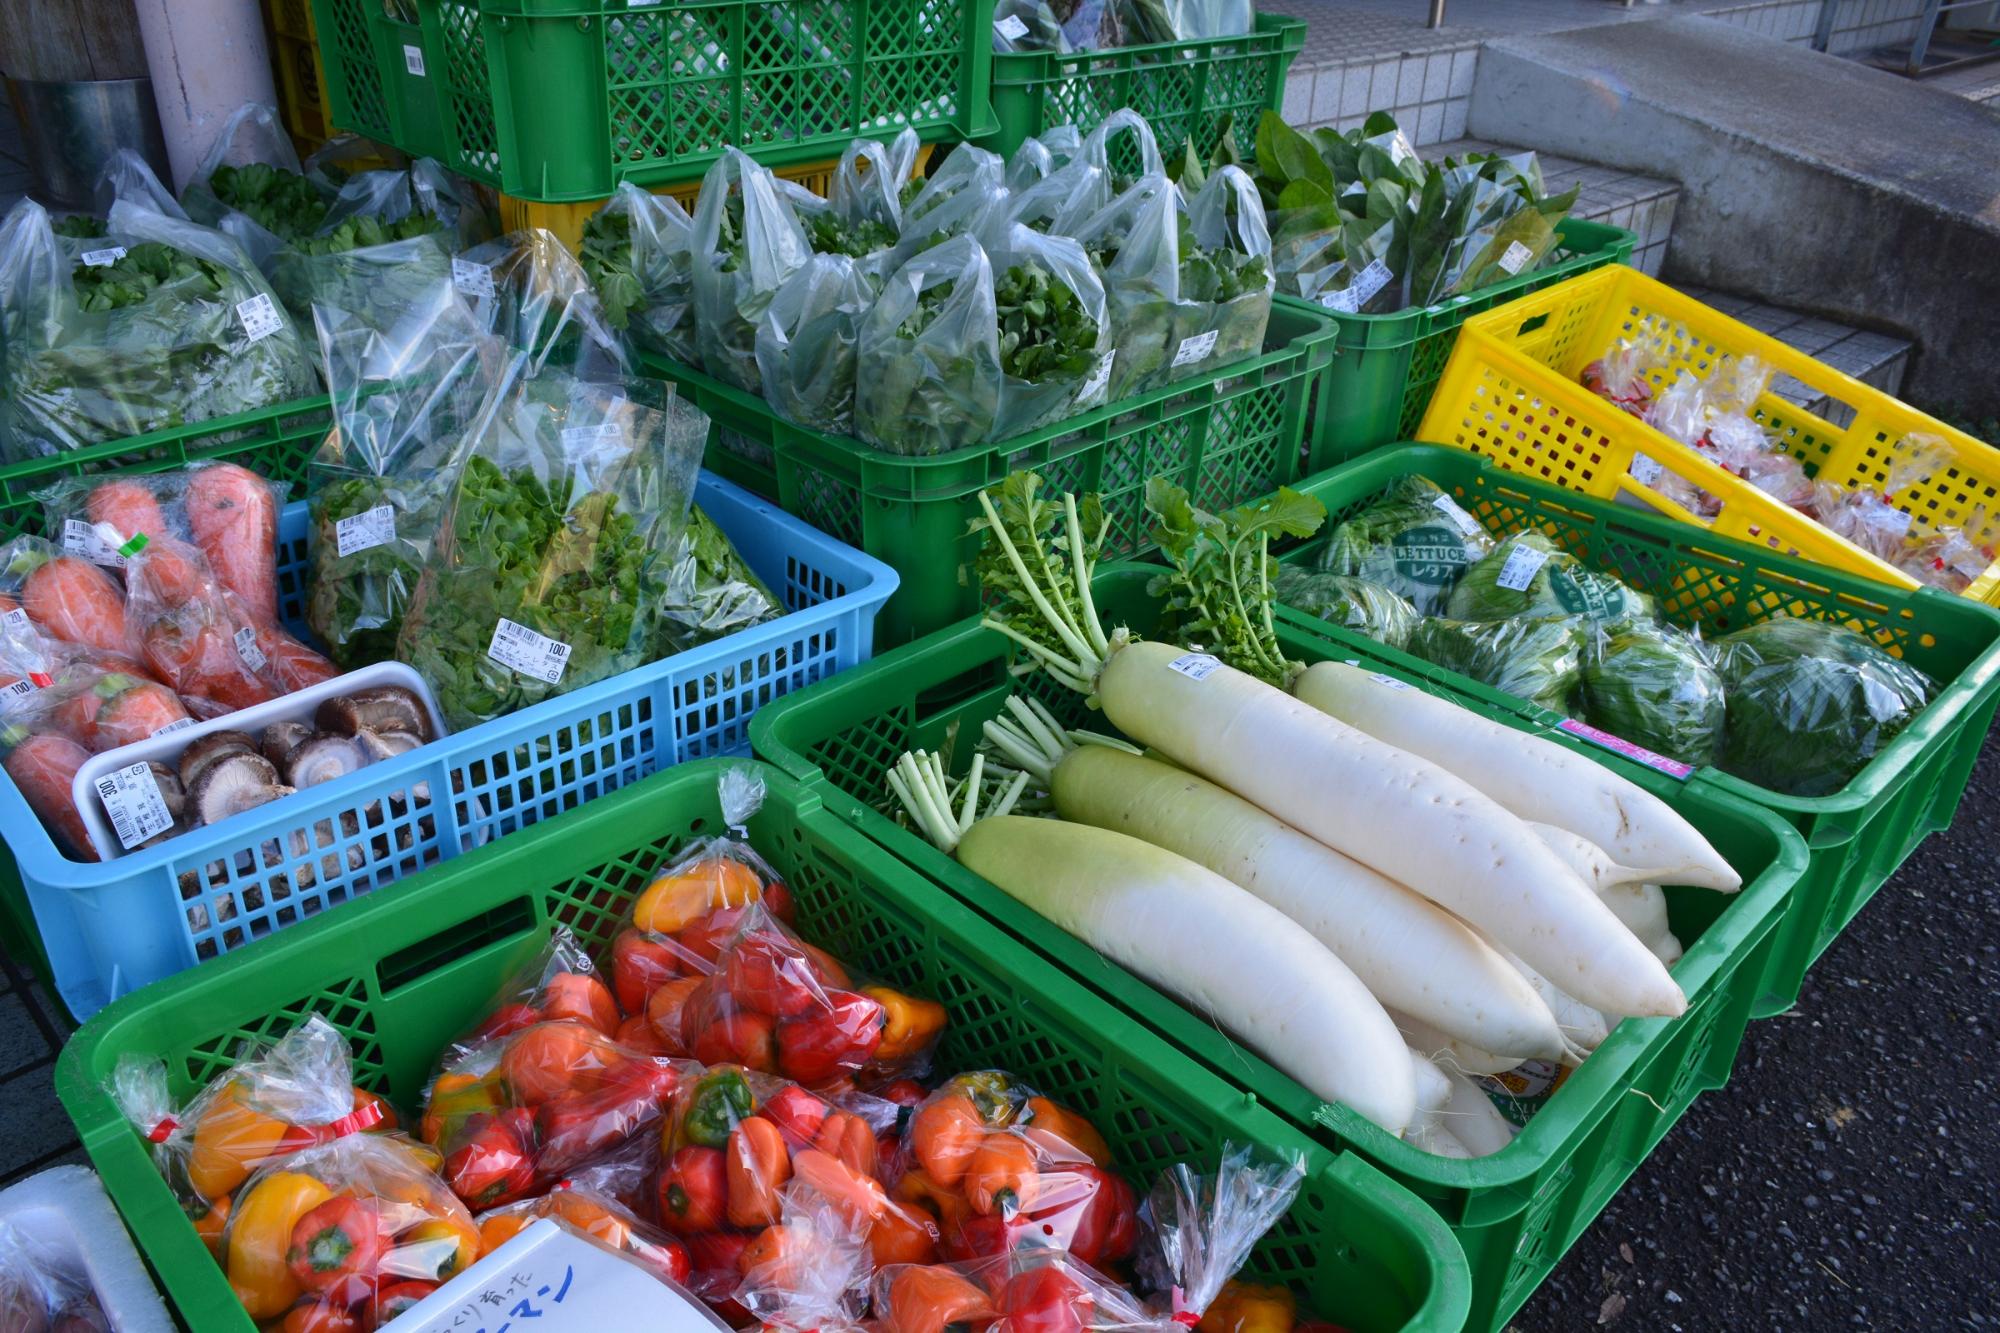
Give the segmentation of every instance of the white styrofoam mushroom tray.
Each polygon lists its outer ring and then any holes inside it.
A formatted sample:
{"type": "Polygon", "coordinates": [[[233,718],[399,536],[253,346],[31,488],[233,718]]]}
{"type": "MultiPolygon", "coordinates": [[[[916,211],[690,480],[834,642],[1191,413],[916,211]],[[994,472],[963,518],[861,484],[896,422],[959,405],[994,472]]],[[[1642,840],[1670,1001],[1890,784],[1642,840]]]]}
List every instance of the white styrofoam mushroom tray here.
{"type": "Polygon", "coordinates": [[[158,792],[147,765],[157,761],[172,769],[190,744],[204,736],[225,731],[243,731],[257,738],[268,725],[292,720],[310,725],[321,702],[378,686],[394,685],[409,689],[421,699],[431,721],[433,740],[449,734],[429,688],[414,668],[392,661],[367,666],[277,699],[210,720],[158,733],[148,739],[97,754],[81,765],[73,781],[72,797],[101,859],[114,859],[150,839],[134,838],[131,849],[124,845],[107,802],[106,783],[116,790],[122,782],[127,790],[137,783],[141,799],[147,786],[158,792]]]}
{"type": "Polygon", "coordinates": [[[175,1326],[147,1270],[95,1172],[79,1165],[48,1169],[0,1193],[0,1227],[9,1227],[28,1245],[33,1259],[93,1292],[112,1329],[120,1333],[174,1333],[175,1326]]]}

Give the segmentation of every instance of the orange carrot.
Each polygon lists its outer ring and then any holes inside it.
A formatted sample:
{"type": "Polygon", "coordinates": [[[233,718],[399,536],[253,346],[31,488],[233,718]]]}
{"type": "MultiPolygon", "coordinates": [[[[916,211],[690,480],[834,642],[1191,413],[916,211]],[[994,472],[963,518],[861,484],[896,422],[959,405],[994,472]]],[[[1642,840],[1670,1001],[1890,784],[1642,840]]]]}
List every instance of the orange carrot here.
{"type": "Polygon", "coordinates": [[[107,676],[92,694],[100,700],[93,721],[88,743],[93,750],[100,752],[146,739],[169,726],[189,719],[188,712],[174,693],[158,683],[122,676],[107,676]]]}
{"type": "Polygon", "coordinates": [[[143,482],[128,478],[112,478],[93,488],[86,499],[86,514],[91,523],[106,523],[116,530],[122,540],[143,533],[150,540],[158,540],[169,535],[167,521],[153,493],[143,482]]]}
{"type": "Polygon", "coordinates": [[[127,591],[134,601],[147,601],[167,607],[178,606],[201,597],[216,585],[215,577],[201,553],[192,546],[168,535],[150,540],[127,570],[127,591]]]}
{"type": "Polygon", "coordinates": [[[211,717],[270,700],[278,695],[249,669],[238,652],[228,618],[215,616],[213,604],[198,601],[165,611],[143,631],[142,642],[147,662],[195,716],[211,717]]]}
{"type": "Polygon", "coordinates": [[[73,556],[57,556],[30,572],[23,584],[22,599],[30,616],[47,634],[65,641],[115,652],[130,652],[123,598],[116,584],[99,567],[73,556]]]}
{"type": "Polygon", "coordinates": [[[54,733],[27,737],[8,755],[3,764],[33,811],[83,860],[99,861],[73,800],[72,783],[79,768],[88,759],[88,752],[74,741],[54,733]]]}
{"type": "Polygon", "coordinates": [[[258,674],[283,695],[335,678],[341,673],[331,662],[275,625],[260,623],[255,626],[257,647],[267,661],[258,674]]]}
{"type": "Polygon", "coordinates": [[[276,624],[278,614],[276,564],[277,505],[268,483],[254,472],[234,464],[222,463],[195,469],[184,494],[189,527],[196,544],[207,557],[222,585],[238,596],[260,624],[276,624]]]}

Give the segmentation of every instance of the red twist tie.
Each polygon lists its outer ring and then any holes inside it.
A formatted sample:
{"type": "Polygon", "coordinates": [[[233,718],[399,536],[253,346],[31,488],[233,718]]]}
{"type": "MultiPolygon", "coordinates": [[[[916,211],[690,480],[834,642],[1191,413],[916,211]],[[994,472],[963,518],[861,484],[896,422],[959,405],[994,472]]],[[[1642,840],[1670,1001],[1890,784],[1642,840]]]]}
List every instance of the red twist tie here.
{"type": "Polygon", "coordinates": [[[1174,1322],[1190,1329],[1199,1323],[1200,1315],[1187,1308],[1185,1293],[1181,1287],[1174,1285],[1171,1290],[1171,1296],[1173,1312],[1171,1317],[1174,1322]]]}
{"type": "Polygon", "coordinates": [[[317,1136],[319,1142],[327,1142],[371,1129],[381,1124],[384,1118],[383,1104],[376,1102],[368,1105],[322,1127],[317,1136]]]}
{"type": "Polygon", "coordinates": [[[179,1122],[172,1117],[166,1117],[153,1126],[146,1136],[148,1142],[156,1144],[162,1143],[174,1132],[179,1128],[179,1122]]]}

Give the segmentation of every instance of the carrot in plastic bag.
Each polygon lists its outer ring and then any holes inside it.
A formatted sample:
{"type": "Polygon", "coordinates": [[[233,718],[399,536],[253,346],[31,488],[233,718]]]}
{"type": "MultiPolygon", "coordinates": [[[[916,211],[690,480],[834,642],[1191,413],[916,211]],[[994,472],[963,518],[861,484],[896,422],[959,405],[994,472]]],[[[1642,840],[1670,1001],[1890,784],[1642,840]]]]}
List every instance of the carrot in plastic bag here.
{"type": "MultiPolygon", "coordinates": [[[[46,634],[66,642],[124,654],[132,651],[124,599],[115,581],[84,558],[55,554],[53,548],[41,541],[39,551],[22,551],[14,563],[41,557],[27,572],[21,587],[21,603],[31,618],[46,634]]],[[[25,545],[30,539],[21,539],[17,546],[25,545]]]]}
{"type": "Polygon", "coordinates": [[[72,798],[72,783],[79,768],[90,756],[85,747],[65,736],[51,732],[23,737],[4,760],[4,767],[35,814],[80,858],[91,861],[100,860],[72,798]]]}
{"type": "Polygon", "coordinates": [[[128,621],[134,627],[145,662],[180,697],[191,712],[206,719],[280,697],[255,671],[263,656],[256,646],[256,631],[236,611],[197,550],[171,539],[148,543],[131,555],[127,570],[128,621]]]}
{"type": "Polygon", "coordinates": [[[275,625],[278,614],[276,562],[277,503],[270,482],[237,464],[219,463],[192,470],[183,499],[188,527],[195,544],[207,558],[221,584],[237,596],[259,624],[275,625]]]}

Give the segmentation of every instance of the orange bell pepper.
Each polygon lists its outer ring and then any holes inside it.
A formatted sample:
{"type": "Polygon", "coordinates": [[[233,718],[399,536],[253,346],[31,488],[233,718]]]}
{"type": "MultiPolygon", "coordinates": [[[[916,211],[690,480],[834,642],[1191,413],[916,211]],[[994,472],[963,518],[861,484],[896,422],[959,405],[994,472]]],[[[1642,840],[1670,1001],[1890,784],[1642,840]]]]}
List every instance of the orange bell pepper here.
{"type": "Polygon", "coordinates": [[[395,1272],[406,1273],[415,1268],[426,1270],[429,1275],[424,1280],[445,1281],[476,1262],[486,1248],[479,1229],[445,1218],[433,1218],[416,1225],[397,1239],[392,1252],[396,1258],[395,1272]]]}
{"type": "Polygon", "coordinates": [[[195,1222],[195,1229],[219,1264],[224,1256],[224,1241],[231,1205],[231,1196],[225,1194],[212,1202],[205,1213],[195,1222]]]}
{"type": "Polygon", "coordinates": [[[1259,1285],[1230,1279],[1201,1318],[1197,1327],[1203,1333],[1290,1333],[1296,1321],[1296,1300],[1291,1291],[1284,1287],[1259,1285]]]}
{"type": "Polygon", "coordinates": [[[940,1003],[906,995],[886,986],[873,985],[861,988],[863,993],[878,1001],[883,1007],[885,1018],[882,1036],[873,1058],[878,1061],[897,1061],[914,1055],[926,1047],[946,1025],[946,1011],[940,1003]]]}
{"type": "Polygon", "coordinates": [[[961,1093],[951,1093],[929,1101],[917,1111],[909,1126],[909,1140],[918,1162],[937,1184],[949,1188],[959,1183],[985,1135],[986,1126],[971,1097],[961,1093]]]}
{"type": "Polygon", "coordinates": [[[967,1165],[962,1182],[968,1202],[974,1214],[1011,1216],[1031,1208],[1039,1192],[1039,1177],[1032,1148],[1023,1137],[1005,1131],[995,1131],[987,1134],[967,1165]]]}
{"type": "Polygon", "coordinates": [[[301,1295],[301,1287],[287,1263],[287,1250],[298,1220],[333,1196],[321,1181],[296,1172],[277,1171],[263,1177],[237,1205],[227,1236],[227,1273],[230,1284],[245,1310],[254,1320],[271,1320],[282,1316],[301,1295]]]}
{"type": "Polygon", "coordinates": [[[765,1227],[779,1222],[780,1207],[779,1190],[793,1173],[794,1166],[777,1125],[759,1116],[744,1120],[731,1131],[726,1149],[727,1217],[731,1225],[742,1228],[765,1227]]]}
{"type": "Polygon", "coordinates": [[[445,1072],[437,1077],[429,1093],[419,1125],[418,1137],[426,1144],[437,1144],[451,1136],[457,1125],[474,1114],[493,1111],[501,1104],[501,1093],[494,1080],[463,1073],[445,1072]]]}
{"type": "Polygon", "coordinates": [[[895,1264],[928,1264],[936,1261],[939,1233],[938,1225],[916,1204],[889,1202],[871,1224],[867,1239],[874,1265],[879,1268],[895,1264]]]}
{"type": "Polygon", "coordinates": [[[764,887],[757,873],[748,866],[729,857],[713,856],[696,861],[676,873],[656,880],[643,891],[634,906],[633,923],[640,931],[672,936],[715,908],[742,906],[761,899],[764,887]]]}
{"type": "Polygon", "coordinates": [[[984,1290],[945,1267],[918,1266],[902,1270],[890,1283],[887,1322],[890,1333],[972,1333],[992,1323],[996,1315],[984,1290]]]}
{"type": "Polygon", "coordinates": [[[1052,1135],[1059,1145],[1066,1145],[1085,1155],[1096,1166],[1107,1168],[1111,1165],[1111,1152],[1101,1133],[1084,1117],[1041,1096],[1029,1098],[1025,1110],[1025,1119],[1031,1137],[1038,1139],[1038,1144],[1059,1161],[1067,1159],[1057,1147],[1041,1139],[1042,1135],[1052,1135]]]}
{"type": "Polygon", "coordinates": [[[956,1236],[970,1212],[969,1205],[961,1191],[939,1185],[927,1172],[919,1168],[906,1171],[895,1184],[894,1196],[897,1201],[913,1205],[936,1221],[941,1239],[956,1236]]]}
{"type": "Polygon", "coordinates": [[[479,1224],[482,1249],[489,1253],[495,1251],[522,1231],[534,1220],[525,1213],[488,1214],[479,1224]]]}
{"type": "Polygon", "coordinates": [[[188,1164],[189,1183],[200,1197],[208,1201],[236,1191],[256,1166],[283,1149],[295,1150],[311,1145],[311,1134],[249,1105],[240,1084],[232,1081],[224,1086],[200,1114],[194,1129],[188,1164]]]}
{"type": "Polygon", "coordinates": [[[832,1156],[815,1148],[801,1151],[793,1160],[792,1167],[797,1176],[821,1195],[853,1226],[867,1225],[886,1208],[889,1201],[880,1183],[873,1178],[856,1171],[832,1156]]]}
{"type": "Polygon", "coordinates": [[[834,1157],[859,1174],[871,1176],[877,1175],[878,1157],[878,1143],[872,1127],[858,1116],[835,1109],[825,1116],[811,1146],[834,1157]]]}

